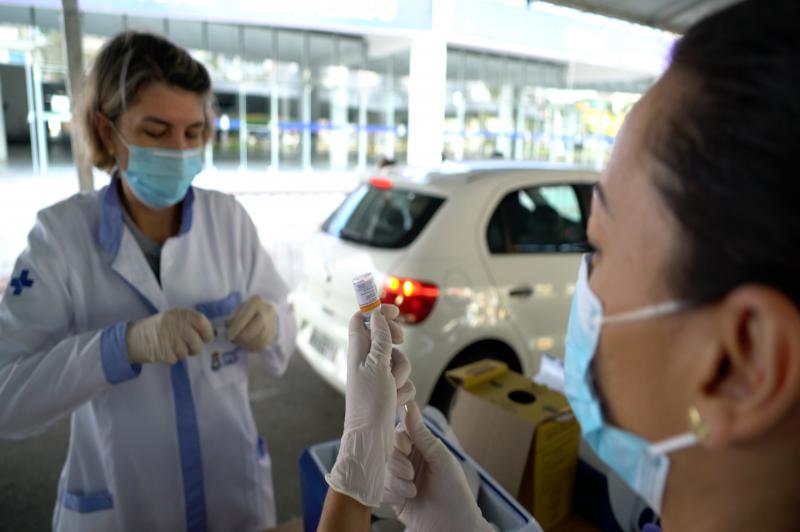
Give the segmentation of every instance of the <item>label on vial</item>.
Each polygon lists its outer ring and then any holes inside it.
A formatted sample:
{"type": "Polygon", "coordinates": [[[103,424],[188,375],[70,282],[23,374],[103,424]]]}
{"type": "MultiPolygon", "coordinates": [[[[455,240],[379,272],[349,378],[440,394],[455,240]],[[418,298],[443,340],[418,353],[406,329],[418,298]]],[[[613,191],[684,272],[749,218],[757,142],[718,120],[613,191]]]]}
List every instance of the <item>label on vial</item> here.
{"type": "Polygon", "coordinates": [[[377,292],[377,288],[371,274],[365,274],[354,279],[353,284],[360,311],[365,314],[370,312],[380,307],[381,303],[377,292]]]}

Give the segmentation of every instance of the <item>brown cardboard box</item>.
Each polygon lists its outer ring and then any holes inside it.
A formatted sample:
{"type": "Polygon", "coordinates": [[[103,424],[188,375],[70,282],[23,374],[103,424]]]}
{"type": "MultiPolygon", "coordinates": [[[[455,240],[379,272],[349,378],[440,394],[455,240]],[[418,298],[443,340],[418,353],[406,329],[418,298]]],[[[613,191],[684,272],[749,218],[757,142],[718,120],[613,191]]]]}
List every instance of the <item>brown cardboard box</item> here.
{"type": "Polygon", "coordinates": [[[564,396],[532,382],[529,378],[509,370],[506,364],[492,360],[484,360],[448,372],[446,376],[450,382],[458,388],[450,415],[452,427],[466,452],[470,455],[529,510],[545,530],[550,529],[570,515],[580,436],[579,426],[572,416],[564,396]]]}

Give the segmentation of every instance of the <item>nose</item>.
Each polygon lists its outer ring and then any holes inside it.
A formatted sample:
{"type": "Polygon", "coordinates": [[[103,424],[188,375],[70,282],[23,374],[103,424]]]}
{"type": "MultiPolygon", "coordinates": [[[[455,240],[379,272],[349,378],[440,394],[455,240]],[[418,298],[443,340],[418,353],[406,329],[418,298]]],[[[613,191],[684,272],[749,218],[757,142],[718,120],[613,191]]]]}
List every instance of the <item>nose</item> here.
{"type": "Polygon", "coordinates": [[[171,142],[171,147],[175,149],[184,150],[190,148],[186,135],[186,131],[179,128],[175,128],[172,135],[171,142]]]}

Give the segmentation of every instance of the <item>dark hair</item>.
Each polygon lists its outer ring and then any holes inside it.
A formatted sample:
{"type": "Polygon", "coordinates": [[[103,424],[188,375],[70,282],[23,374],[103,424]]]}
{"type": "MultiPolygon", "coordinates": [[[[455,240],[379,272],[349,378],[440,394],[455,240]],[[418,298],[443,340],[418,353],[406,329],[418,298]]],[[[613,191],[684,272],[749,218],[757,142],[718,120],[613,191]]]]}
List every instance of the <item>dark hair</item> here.
{"type": "Polygon", "coordinates": [[[657,171],[657,185],[683,233],[681,249],[670,268],[669,281],[678,295],[699,304],[717,300],[744,283],[766,284],[780,290],[800,306],[800,160],[800,0],[747,0],[714,14],[690,28],[674,49],[669,73],[686,82],[680,99],[657,128],[651,147],[661,171],[657,171]]]}
{"type": "Polygon", "coordinates": [[[102,113],[113,122],[117,121],[128,106],[135,102],[140,91],[150,83],[159,82],[201,95],[205,100],[205,113],[206,123],[203,136],[206,141],[212,133],[212,98],[211,80],[206,68],[184,49],[157,35],[132,31],[126,31],[116,36],[103,46],[92,66],[85,91],[80,117],[85,137],[88,141],[93,164],[99,168],[109,170],[116,164],[113,156],[108,152],[96,128],[97,112],[102,113]]]}

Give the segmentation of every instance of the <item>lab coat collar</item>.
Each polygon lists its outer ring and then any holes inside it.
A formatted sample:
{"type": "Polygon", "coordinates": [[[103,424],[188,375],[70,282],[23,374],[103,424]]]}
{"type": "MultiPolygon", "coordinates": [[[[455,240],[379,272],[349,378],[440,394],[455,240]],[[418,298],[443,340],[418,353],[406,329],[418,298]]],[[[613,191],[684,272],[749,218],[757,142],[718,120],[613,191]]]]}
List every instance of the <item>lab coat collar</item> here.
{"type": "MultiPolygon", "coordinates": [[[[112,177],[111,183],[100,192],[101,200],[100,218],[97,233],[98,242],[110,255],[115,257],[118,253],[123,233],[122,207],[119,198],[120,175],[116,170],[112,177]]],[[[188,233],[192,227],[194,195],[193,189],[191,186],[183,201],[181,214],[182,218],[178,236],[188,233]]]]}

